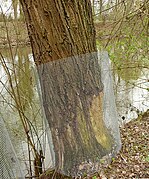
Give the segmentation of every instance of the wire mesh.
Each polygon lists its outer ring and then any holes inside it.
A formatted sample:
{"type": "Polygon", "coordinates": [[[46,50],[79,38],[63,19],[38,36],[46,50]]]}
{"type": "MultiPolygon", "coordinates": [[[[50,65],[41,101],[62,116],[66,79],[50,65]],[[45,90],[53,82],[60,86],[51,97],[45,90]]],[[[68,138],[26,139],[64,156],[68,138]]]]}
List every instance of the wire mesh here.
{"type": "Polygon", "coordinates": [[[6,128],[4,122],[2,118],[0,118],[0,179],[23,179],[23,178],[19,164],[18,160],[16,156],[15,152],[10,139],[6,128]]]}
{"type": "Polygon", "coordinates": [[[107,53],[99,53],[101,54],[95,53],[80,55],[43,64],[37,67],[41,86],[42,96],[42,100],[46,116],[51,132],[52,136],[50,144],[51,151],[54,152],[50,155],[54,155],[55,161],[55,166],[56,170],[69,176],[82,176],[85,174],[90,174],[98,171],[101,167],[102,162],[108,163],[114,154],[118,152],[121,146],[118,123],[114,92],[113,93],[112,75],[110,69],[109,57],[107,53]]]}

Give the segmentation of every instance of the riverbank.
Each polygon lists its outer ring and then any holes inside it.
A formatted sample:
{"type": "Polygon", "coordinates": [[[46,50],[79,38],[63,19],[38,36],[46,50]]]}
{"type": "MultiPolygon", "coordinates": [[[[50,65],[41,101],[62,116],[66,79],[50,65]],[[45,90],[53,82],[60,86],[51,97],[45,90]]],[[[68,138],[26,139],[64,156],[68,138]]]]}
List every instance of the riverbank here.
{"type": "MultiPolygon", "coordinates": [[[[112,162],[107,168],[103,168],[102,172],[97,174],[97,175],[90,177],[86,177],[83,179],[126,179],[124,178],[133,179],[131,178],[148,179],[149,177],[149,126],[149,110],[147,110],[144,114],[139,116],[138,119],[132,121],[126,124],[120,130],[121,132],[122,148],[118,155],[117,155],[115,159],[114,157],[112,162]]],[[[39,178],[41,179],[51,179],[51,177],[54,179],[71,179],[71,177],[65,177],[61,175],[54,173],[54,176],[52,176],[53,172],[48,171],[39,178]]]]}
{"type": "Polygon", "coordinates": [[[105,178],[112,179],[120,179],[129,178],[127,179],[133,178],[148,179],[149,177],[149,110],[147,110],[144,114],[138,117],[138,119],[132,121],[126,124],[121,130],[122,148],[120,152],[110,165],[105,169],[104,168],[105,178]]]}
{"type": "Polygon", "coordinates": [[[27,31],[25,22],[21,21],[13,21],[11,22],[0,22],[0,48],[8,48],[9,46],[14,47],[21,46],[25,46],[30,45],[29,39],[27,31]]]}

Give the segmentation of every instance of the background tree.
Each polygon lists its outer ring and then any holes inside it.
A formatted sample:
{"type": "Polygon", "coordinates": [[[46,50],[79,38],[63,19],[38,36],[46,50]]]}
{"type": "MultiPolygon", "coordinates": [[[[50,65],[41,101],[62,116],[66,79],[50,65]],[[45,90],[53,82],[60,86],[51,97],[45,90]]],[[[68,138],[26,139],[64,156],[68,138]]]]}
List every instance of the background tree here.
{"type": "Polygon", "coordinates": [[[46,0],[43,2],[39,0],[32,1],[30,0],[20,0],[25,16],[34,58],[37,67],[41,85],[42,95],[45,112],[51,131],[55,155],[55,167],[68,175],[77,175],[79,170],[81,175],[87,170],[88,172],[92,172],[98,169],[97,163],[100,159],[111,151],[114,144],[110,131],[108,131],[104,123],[102,111],[102,96],[103,86],[101,82],[100,68],[98,63],[95,39],[95,33],[92,16],[91,5],[89,0],[64,1],[60,0],[55,1],[51,0],[46,0]]]}

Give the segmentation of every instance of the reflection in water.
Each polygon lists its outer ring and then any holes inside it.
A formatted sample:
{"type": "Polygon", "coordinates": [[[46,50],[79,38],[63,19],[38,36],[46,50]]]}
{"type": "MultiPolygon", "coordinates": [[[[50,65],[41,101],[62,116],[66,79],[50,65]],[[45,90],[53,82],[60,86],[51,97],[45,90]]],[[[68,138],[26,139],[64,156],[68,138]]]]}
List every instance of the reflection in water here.
{"type": "MultiPolygon", "coordinates": [[[[44,125],[42,119],[44,118],[39,101],[39,97],[36,82],[34,66],[30,48],[19,48],[18,50],[14,49],[13,53],[15,61],[15,73],[17,76],[17,83],[15,83],[15,90],[19,90],[20,100],[21,98],[21,104],[26,116],[34,127],[32,138],[36,144],[37,150],[43,149],[44,155],[48,156],[45,167],[48,168],[52,166],[52,162],[49,163],[50,153],[48,147],[46,143],[47,138],[45,134],[45,130],[44,125]],[[36,132],[38,133],[38,138],[40,139],[40,143],[38,142],[36,132]]],[[[117,103],[118,112],[120,119],[120,124],[124,120],[128,121],[134,118],[136,118],[139,113],[146,111],[149,107],[149,96],[147,88],[149,88],[147,79],[149,79],[149,75],[147,69],[139,67],[139,66],[145,65],[140,62],[136,62],[130,65],[130,62],[124,63],[118,64],[118,69],[122,70],[114,70],[115,91],[117,103]]],[[[2,115],[5,120],[9,132],[13,141],[14,146],[17,153],[19,157],[22,162],[23,168],[25,169],[24,173],[27,174],[29,171],[28,166],[28,146],[26,142],[26,137],[23,131],[22,124],[16,111],[14,102],[10,96],[7,90],[11,90],[6,76],[4,70],[0,64],[0,80],[2,83],[0,83],[0,115],[2,115]],[[6,84],[7,89],[4,88],[3,83],[6,84]]],[[[1,52],[9,68],[10,73],[13,80],[15,80],[15,77],[13,69],[12,61],[8,50],[4,49],[1,52]]]]}
{"type": "Polygon", "coordinates": [[[32,106],[32,101],[34,98],[34,88],[33,88],[35,83],[34,78],[33,70],[30,64],[28,53],[22,49],[21,48],[18,52],[18,61],[16,67],[16,73],[18,82],[17,86],[19,90],[19,95],[21,96],[21,100],[22,106],[24,110],[27,108],[32,106]]]}
{"type": "MultiPolygon", "coordinates": [[[[23,115],[28,121],[28,126],[31,138],[38,152],[42,149],[44,157],[46,151],[46,155],[50,156],[47,143],[46,130],[44,126],[43,118],[44,118],[41,108],[39,100],[38,90],[36,84],[35,86],[36,81],[35,74],[35,70],[30,48],[20,48],[18,49],[13,49],[13,58],[10,54],[10,51],[5,49],[1,51],[3,57],[5,61],[11,76],[12,83],[14,91],[16,95],[16,100],[18,100],[19,105],[19,109],[23,111],[23,115]]],[[[0,64],[0,109],[1,109],[0,113],[4,118],[14,146],[17,154],[19,158],[22,162],[22,167],[24,170],[24,174],[29,174],[29,156],[33,161],[33,152],[31,148],[29,153],[28,148],[27,139],[21,122],[19,113],[16,109],[17,106],[13,96],[11,96],[12,92],[12,89],[10,85],[10,77],[9,79],[6,72],[0,64]]],[[[52,165],[51,163],[47,162],[46,168],[52,165]]],[[[30,163],[33,165],[33,162],[30,163]]]]}

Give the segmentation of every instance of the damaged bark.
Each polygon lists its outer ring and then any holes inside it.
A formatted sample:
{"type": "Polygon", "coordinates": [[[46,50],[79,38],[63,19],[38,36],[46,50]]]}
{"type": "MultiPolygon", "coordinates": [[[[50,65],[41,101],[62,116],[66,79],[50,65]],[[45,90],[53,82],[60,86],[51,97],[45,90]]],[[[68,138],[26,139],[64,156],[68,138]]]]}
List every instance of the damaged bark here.
{"type": "Polygon", "coordinates": [[[24,11],[29,35],[33,52],[34,59],[37,67],[40,80],[44,108],[47,120],[49,124],[52,135],[55,155],[55,165],[59,172],[65,173],[70,176],[83,175],[86,171],[93,172],[98,170],[98,163],[102,157],[112,150],[113,140],[104,123],[102,109],[102,95],[103,87],[101,80],[100,68],[98,63],[94,29],[91,8],[90,0],[65,0],[67,1],[59,0],[55,1],[51,0],[46,0],[43,2],[39,0],[20,0],[24,11]]]}

